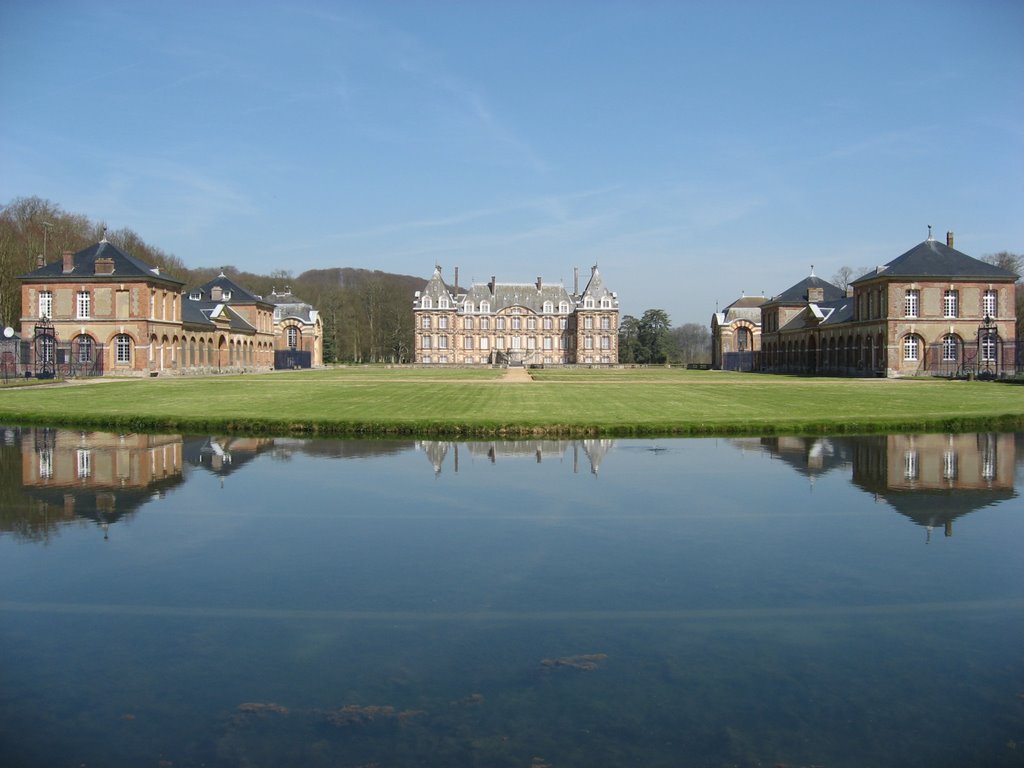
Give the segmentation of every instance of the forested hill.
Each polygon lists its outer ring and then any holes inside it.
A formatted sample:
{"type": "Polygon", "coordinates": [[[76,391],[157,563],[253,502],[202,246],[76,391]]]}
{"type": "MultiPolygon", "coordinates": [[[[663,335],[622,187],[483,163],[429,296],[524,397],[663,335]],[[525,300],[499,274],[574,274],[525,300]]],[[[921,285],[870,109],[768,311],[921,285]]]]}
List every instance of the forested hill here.
{"type": "Polygon", "coordinates": [[[278,270],[267,276],[229,265],[188,268],[180,258],[146,242],[129,228],[112,231],[80,214],[68,213],[55,203],[36,197],[16,198],[0,210],[0,326],[18,326],[21,312],[18,276],[36,269],[38,256],[46,252],[49,261],[57,259],[63,250],[78,251],[105,237],[114,245],[186,283],[186,290],[204,284],[222,273],[254,294],[268,297],[272,290],[288,290],[320,311],[324,326],[324,360],[329,361],[372,362],[407,362],[412,358],[413,330],[412,305],[414,292],[423,287],[429,275],[421,277],[394,274],[362,268],[342,267],[304,271],[295,278],[289,270],[278,270]]]}

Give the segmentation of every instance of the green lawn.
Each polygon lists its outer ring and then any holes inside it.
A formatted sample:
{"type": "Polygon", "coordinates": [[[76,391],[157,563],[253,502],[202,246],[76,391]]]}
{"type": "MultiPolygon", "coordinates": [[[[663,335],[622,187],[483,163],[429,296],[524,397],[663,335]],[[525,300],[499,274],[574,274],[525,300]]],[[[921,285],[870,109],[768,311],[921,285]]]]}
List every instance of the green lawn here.
{"type": "Polygon", "coordinates": [[[182,431],[232,430],[271,433],[466,435],[585,434],[627,435],[812,433],[929,430],[1018,429],[1024,426],[1024,387],[997,383],[932,380],[822,379],[669,369],[535,370],[533,383],[505,383],[500,370],[341,367],[332,369],[259,375],[141,379],[91,382],[72,386],[25,387],[0,390],[0,422],[140,430],[168,429],[182,431]]]}

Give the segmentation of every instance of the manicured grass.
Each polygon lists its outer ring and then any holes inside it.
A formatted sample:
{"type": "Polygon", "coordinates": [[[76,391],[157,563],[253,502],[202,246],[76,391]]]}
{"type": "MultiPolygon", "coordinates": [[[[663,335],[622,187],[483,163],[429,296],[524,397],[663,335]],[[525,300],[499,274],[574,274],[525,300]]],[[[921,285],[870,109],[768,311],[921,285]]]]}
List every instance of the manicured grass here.
{"type": "Polygon", "coordinates": [[[257,375],[105,381],[71,386],[24,388],[0,392],[0,422],[135,430],[222,431],[340,435],[654,435],[812,433],[1013,429],[1024,427],[1024,387],[994,383],[935,380],[826,379],[663,369],[540,370],[532,383],[506,383],[498,370],[351,367],[257,375]]]}

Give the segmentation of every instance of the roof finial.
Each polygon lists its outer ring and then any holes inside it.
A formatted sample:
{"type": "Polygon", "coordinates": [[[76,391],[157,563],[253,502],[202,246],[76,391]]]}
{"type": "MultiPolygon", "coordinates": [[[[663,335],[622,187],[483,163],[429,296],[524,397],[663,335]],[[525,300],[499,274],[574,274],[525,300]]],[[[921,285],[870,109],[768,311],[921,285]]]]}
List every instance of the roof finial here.
{"type": "Polygon", "coordinates": [[[930,225],[927,225],[928,229],[928,241],[932,241],[934,239],[932,233],[932,225],[928,224],[930,225]]]}
{"type": "Polygon", "coordinates": [[[810,275],[811,277],[815,277],[814,270],[814,266],[812,263],[811,268],[810,275]]]}
{"type": "Polygon", "coordinates": [[[108,227],[104,225],[102,228],[102,236],[100,242],[103,243],[107,243],[108,241],[106,237],[107,228],[108,227]]]}

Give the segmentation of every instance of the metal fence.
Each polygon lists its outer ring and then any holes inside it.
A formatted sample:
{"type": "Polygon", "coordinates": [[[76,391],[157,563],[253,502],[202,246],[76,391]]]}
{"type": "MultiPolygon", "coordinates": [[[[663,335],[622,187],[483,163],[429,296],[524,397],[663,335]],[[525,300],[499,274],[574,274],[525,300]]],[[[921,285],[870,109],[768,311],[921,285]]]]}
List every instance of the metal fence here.
{"type": "Polygon", "coordinates": [[[298,350],[276,350],[274,353],[274,369],[288,369],[311,368],[311,352],[298,350]]]}
{"type": "Polygon", "coordinates": [[[53,335],[41,334],[30,340],[17,338],[0,341],[0,377],[5,381],[15,378],[67,378],[101,376],[104,372],[105,346],[83,341],[79,337],[71,341],[61,341],[53,335]]]}

